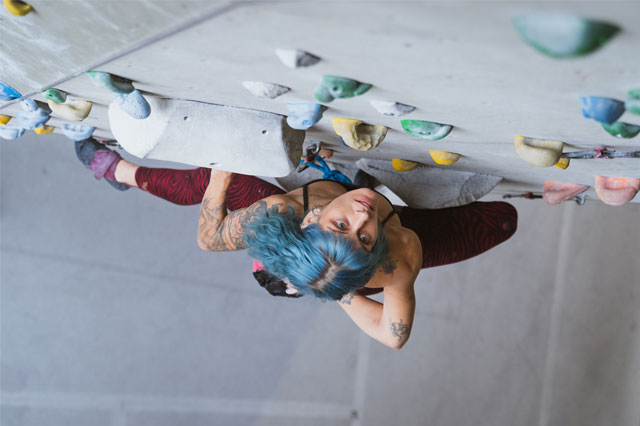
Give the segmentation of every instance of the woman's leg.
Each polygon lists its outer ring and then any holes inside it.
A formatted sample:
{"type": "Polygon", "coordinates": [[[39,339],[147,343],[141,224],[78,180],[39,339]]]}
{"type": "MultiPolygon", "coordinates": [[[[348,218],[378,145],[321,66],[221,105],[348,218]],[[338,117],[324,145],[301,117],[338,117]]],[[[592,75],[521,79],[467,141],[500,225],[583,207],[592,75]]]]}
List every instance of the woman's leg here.
{"type": "Polygon", "coordinates": [[[417,233],[421,242],[423,253],[423,268],[449,264],[465,260],[480,254],[505,241],[513,235],[517,228],[517,210],[511,205],[504,202],[475,202],[464,206],[434,210],[418,209],[404,207],[399,214],[402,225],[417,233]]]}
{"type": "MultiPolygon", "coordinates": [[[[181,205],[188,205],[199,204],[209,183],[211,170],[207,168],[201,168],[186,170],[140,167],[122,160],[116,167],[115,175],[117,181],[127,183],[131,182],[141,189],[173,203],[181,205]]],[[[259,200],[268,196],[286,193],[276,186],[255,177],[241,174],[235,174],[227,192],[226,206],[230,210],[234,210],[247,207],[259,200]]]]}

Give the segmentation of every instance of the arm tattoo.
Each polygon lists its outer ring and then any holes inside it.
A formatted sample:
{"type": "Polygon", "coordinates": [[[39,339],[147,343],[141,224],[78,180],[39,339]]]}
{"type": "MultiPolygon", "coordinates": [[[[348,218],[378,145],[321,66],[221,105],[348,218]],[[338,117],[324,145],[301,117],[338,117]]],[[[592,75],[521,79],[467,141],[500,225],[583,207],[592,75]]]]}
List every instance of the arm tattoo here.
{"type": "Polygon", "coordinates": [[[387,257],[380,266],[385,274],[388,274],[393,275],[393,271],[397,268],[397,262],[393,259],[391,257],[387,257]]]}
{"type": "MultiPolygon", "coordinates": [[[[227,215],[226,212],[226,206],[223,204],[214,205],[213,200],[203,200],[200,219],[201,231],[198,236],[204,242],[213,250],[219,251],[243,249],[248,247],[243,237],[243,225],[252,221],[254,218],[265,214],[267,210],[267,203],[263,201],[259,201],[247,208],[236,210],[227,215]]],[[[277,204],[278,207],[282,204],[277,204]]]]}
{"type": "Polygon", "coordinates": [[[351,305],[352,300],[354,299],[354,295],[351,293],[347,293],[340,301],[340,303],[347,305],[351,305]]]}
{"type": "Polygon", "coordinates": [[[391,322],[391,331],[393,336],[398,338],[400,340],[404,337],[409,335],[410,329],[410,325],[403,323],[402,319],[398,322],[391,322]]]}

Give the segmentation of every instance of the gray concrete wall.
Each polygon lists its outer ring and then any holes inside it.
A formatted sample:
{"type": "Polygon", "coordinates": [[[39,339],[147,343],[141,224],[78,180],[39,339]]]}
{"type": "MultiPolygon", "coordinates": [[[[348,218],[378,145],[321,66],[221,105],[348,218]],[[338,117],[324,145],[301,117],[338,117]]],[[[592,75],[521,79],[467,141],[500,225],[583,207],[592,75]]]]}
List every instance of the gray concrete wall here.
{"type": "Polygon", "coordinates": [[[640,341],[638,334],[640,299],[638,204],[617,208],[590,202],[581,207],[571,203],[550,207],[539,201],[515,200],[520,216],[519,230],[512,239],[484,255],[458,264],[421,271],[416,283],[417,311],[411,341],[399,352],[391,351],[362,334],[337,305],[308,299],[284,300],[269,296],[251,277],[251,261],[244,252],[205,254],[195,244],[198,207],[176,207],[133,188],[123,194],[96,180],[76,159],[71,142],[55,135],[0,143],[1,167],[1,306],[1,422],[2,426],[171,425],[488,425],[637,426],[640,422],[640,341]]]}

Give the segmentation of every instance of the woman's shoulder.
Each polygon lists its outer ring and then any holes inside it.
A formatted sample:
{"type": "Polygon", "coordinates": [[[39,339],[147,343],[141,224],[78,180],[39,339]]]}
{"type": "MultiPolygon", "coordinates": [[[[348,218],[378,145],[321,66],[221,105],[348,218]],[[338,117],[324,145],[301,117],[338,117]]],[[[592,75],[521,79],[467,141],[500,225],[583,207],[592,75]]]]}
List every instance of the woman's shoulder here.
{"type": "Polygon", "coordinates": [[[388,229],[387,234],[389,245],[389,257],[397,259],[408,270],[414,271],[420,269],[422,264],[422,247],[418,235],[413,231],[408,228],[401,226],[393,226],[388,229]]]}
{"type": "Polygon", "coordinates": [[[303,207],[295,195],[289,195],[292,193],[287,193],[283,194],[278,194],[266,197],[253,204],[257,205],[258,209],[266,211],[267,210],[277,206],[280,213],[288,212],[292,207],[296,215],[300,215],[300,214],[303,209],[303,207]]]}

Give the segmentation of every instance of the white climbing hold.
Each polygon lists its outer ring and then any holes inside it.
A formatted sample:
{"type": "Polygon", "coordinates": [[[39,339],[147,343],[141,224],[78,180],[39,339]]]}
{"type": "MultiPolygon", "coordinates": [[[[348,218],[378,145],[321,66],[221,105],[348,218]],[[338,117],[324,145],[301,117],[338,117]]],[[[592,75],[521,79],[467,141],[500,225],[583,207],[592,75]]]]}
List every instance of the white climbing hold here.
{"type": "Polygon", "coordinates": [[[290,68],[294,68],[307,67],[315,64],[321,60],[321,58],[303,50],[297,49],[275,49],[276,54],[283,63],[285,65],[290,68]]]}
{"type": "Polygon", "coordinates": [[[524,160],[530,164],[540,167],[548,167],[553,166],[558,163],[562,154],[564,143],[560,141],[540,139],[521,136],[515,136],[514,141],[514,146],[517,154],[524,160]]]}
{"type": "Polygon", "coordinates": [[[290,91],[288,87],[272,83],[263,82],[257,81],[245,81],[241,84],[255,96],[259,97],[263,97],[271,99],[274,99],[281,95],[290,91]]]}
{"type": "Polygon", "coordinates": [[[408,105],[396,102],[373,100],[370,103],[377,111],[384,115],[391,116],[402,116],[407,114],[415,110],[415,107],[408,105]]]}
{"type": "Polygon", "coordinates": [[[361,159],[356,162],[358,167],[374,177],[381,183],[387,187],[408,205],[412,207],[433,209],[458,206],[464,205],[476,201],[488,193],[501,181],[503,177],[431,167],[421,165],[413,170],[401,173],[395,172],[390,161],[361,159]]]}
{"type": "Polygon", "coordinates": [[[128,152],[138,157],[165,160],[245,174],[277,177],[287,175],[296,168],[301,157],[305,131],[292,129],[287,125],[285,116],[267,112],[229,106],[184,100],[158,98],[147,96],[151,109],[150,115],[144,120],[135,119],[112,102],[108,111],[111,130],[118,143],[128,152]]]}
{"type": "Polygon", "coordinates": [[[66,120],[73,121],[82,121],[88,116],[92,108],[92,102],[68,97],[64,103],[57,103],[50,99],[48,100],[48,104],[53,113],[66,120]]]}

